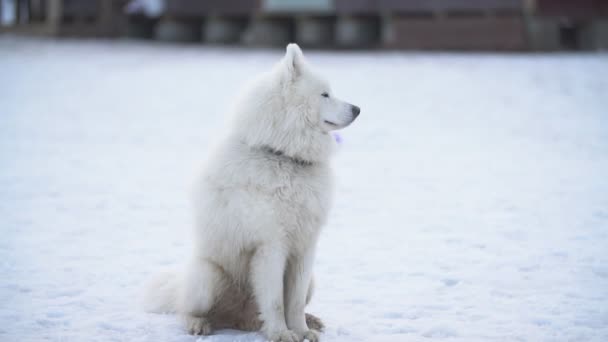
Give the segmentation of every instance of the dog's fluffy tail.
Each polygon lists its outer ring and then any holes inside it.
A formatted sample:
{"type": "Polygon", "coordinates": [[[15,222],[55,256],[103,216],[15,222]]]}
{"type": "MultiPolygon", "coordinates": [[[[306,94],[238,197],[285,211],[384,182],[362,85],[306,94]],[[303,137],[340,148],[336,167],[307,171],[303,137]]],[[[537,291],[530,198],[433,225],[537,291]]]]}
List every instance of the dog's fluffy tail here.
{"type": "Polygon", "coordinates": [[[157,275],[150,280],[144,293],[142,305],[145,311],[156,313],[174,313],[177,309],[178,288],[179,278],[177,272],[167,271],[157,275]]]}

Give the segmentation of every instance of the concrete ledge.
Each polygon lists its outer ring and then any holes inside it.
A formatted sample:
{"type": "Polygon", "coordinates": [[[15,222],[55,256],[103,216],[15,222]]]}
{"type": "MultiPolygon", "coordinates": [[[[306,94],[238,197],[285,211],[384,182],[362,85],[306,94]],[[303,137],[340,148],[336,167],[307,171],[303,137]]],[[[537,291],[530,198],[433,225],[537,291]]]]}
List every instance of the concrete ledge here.
{"type": "Polygon", "coordinates": [[[126,25],[125,35],[130,38],[143,39],[153,39],[154,35],[156,20],[151,19],[141,16],[133,16],[128,18],[126,25]]]}
{"type": "Polygon", "coordinates": [[[396,38],[394,27],[393,15],[389,14],[384,14],[381,16],[380,29],[380,40],[381,46],[386,47],[390,47],[395,46],[396,38]]]}
{"type": "Polygon", "coordinates": [[[169,19],[162,19],[155,27],[154,37],[160,41],[179,42],[186,42],[199,41],[201,38],[201,32],[200,25],[192,21],[169,19]]]}
{"type": "Polygon", "coordinates": [[[553,51],[562,49],[560,38],[560,27],[559,23],[556,19],[535,17],[531,17],[526,20],[526,32],[529,48],[535,51],[553,51]]]}
{"type": "Polygon", "coordinates": [[[292,20],[283,18],[275,18],[259,17],[253,19],[245,33],[243,38],[244,42],[249,45],[266,46],[281,46],[293,41],[294,35],[294,26],[292,20]]]}
{"type": "Polygon", "coordinates": [[[596,19],[591,22],[587,25],[581,30],[580,35],[581,48],[587,50],[599,50],[608,49],[608,19],[601,18],[603,19],[596,19]]]}
{"type": "Polygon", "coordinates": [[[337,21],[335,30],[336,38],[336,42],[339,46],[346,47],[361,47],[375,45],[379,43],[380,37],[380,19],[376,17],[364,17],[344,16],[340,16],[337,21]]]}
{"type": "Polygon", "coordinates": [[[205,22],[202,29],[203,41],[207,43],[235,43],[240,42],[242,36],[247,26],[247,19],[245,18],[210,17],[205,22]]]}
{"type": "Polygon", "coordinates": [[[329,17],[301,17],[296,20],[296,42],[304,46],[326,46],[331,45],[334,41],[334,19],[329,17]]]}

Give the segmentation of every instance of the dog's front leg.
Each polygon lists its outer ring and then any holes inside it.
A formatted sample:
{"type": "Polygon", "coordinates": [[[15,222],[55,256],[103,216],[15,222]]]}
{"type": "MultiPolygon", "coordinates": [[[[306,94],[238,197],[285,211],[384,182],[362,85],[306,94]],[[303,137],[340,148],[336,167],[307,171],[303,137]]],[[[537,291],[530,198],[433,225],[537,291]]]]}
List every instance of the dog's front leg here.
{"type": "Polygon", "coordinates": [[[307,339],[311,342],[318,342],[318,332],[310,329],[306,323],[305,308],[307,301],[307,297],[312,277],[312,269],[314,258],[314,247],[310,247],[300,255],[292,255],[288,262],[286,277],[286,289],[285,294],[287,326],[298,334],[301,339],[307,339]]]}
{"type": "Polygon", "coordinates": [[[260,311],[260,317],[263,322],[262,331],[269,340],[275,342],[295,342],[299,341],[298,335],[287,328],[285,317],[283,294],[283,278],[285,270],[287,255],[283,245],[278,243],[274,244],[268,243],[257,248],[251,260],[251,280],[255,297],[260,311]]]}

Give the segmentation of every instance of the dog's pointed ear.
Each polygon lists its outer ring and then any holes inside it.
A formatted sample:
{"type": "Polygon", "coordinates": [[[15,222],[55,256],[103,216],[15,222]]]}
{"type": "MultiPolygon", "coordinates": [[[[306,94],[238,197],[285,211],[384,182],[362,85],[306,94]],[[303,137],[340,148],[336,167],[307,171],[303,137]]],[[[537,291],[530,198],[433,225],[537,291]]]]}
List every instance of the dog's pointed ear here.
{"type": "Polygon", "coordinates": [[[294,43],[289,43],[286,48],[286,53],[284,59],[284,63],[288,74],[290,79],[294,80],[301,74],[304,67],[304,58],[303,53],[299,46],[294,43]]]}

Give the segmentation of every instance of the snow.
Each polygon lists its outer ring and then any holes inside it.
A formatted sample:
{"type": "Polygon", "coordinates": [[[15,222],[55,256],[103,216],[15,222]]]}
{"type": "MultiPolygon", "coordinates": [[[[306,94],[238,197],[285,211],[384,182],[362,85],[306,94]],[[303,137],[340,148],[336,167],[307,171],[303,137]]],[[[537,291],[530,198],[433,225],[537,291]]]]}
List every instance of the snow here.
{"type": "MultiPolygon", "coordinates": [[[[307,52],[310,61],[331,80],[336,94],[362,107],[361,117],[341,134],[343,141],[335,162],[338,184],[334,210],[321,238],[316,265],[317,290],[309,311],[323,318],[328,327],[322,341],[608,341],[608,59],[606,54],[449,54],[378,52],[307,52]]],[[[206,150],[221,127],[224,113],[241,84],[279,59],[282,51],[172,45],[123,41],[49,41],[0,37],[0,341],[264,341],[260,334],[223,331],[204,339],[187,335],[176,316],[142,313],[137,302],[146,279],[165,267],[179,265],[188,252],[192,211],[189,202],[190,187],[206,150]]]]}

